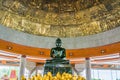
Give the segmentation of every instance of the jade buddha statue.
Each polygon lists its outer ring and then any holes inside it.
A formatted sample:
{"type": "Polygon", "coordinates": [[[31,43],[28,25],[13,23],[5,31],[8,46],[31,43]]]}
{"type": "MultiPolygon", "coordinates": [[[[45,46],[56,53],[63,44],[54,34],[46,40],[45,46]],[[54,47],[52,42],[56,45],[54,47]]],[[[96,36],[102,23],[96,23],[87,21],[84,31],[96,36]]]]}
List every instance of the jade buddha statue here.
{"type": "Polygon", "coordinates": [[[62,42],[60,38],[57,38],[55,45],[56,43],[56,47],[52,48],[50,54],[50,56],[54,59],[62,59],[66,57],[66,50],[65,49],[61,47],[62,42]]]}
{"type": "Polygon", "coordinates": [[[51,72],[54,77],[59,71],[61,74],[65,72],[68,73],[72,74],[72,71],[71,66],[69,62],[70,61],[65,59],[66,55],[66,50],[65,49],[61,47],[62,42],[60,38],[57,38],[55,43],[56,45],[56,47],[52,48],[50,52],[50,57],[53,59],[50,59],[46,60],[46,62],[44,66],[44,74],[48,74],[46,73],[51,72]]]}

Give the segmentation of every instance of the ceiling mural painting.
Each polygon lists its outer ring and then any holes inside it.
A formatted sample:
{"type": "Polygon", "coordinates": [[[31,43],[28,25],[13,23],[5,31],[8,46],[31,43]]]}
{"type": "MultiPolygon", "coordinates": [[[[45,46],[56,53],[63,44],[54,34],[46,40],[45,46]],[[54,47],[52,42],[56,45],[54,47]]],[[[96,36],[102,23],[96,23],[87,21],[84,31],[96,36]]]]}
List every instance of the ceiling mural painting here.
{"type": "Polygon", "coordinates": [[[17,30],[32,34],[43,36],[58,37],[74,37],[90,35],[96,34],[102,32],[113,29],[114,28],[120,26],[120,0],[0,0],[0,24],[14,29],[17,30]]]}

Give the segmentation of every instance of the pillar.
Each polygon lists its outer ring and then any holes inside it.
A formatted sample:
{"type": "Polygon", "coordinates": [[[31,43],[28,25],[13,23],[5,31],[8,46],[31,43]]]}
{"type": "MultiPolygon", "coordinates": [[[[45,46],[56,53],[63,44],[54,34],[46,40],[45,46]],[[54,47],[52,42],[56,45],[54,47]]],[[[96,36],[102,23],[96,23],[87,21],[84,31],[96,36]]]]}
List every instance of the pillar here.
{"type": "Polygon", "coordinates": [[[86,68],[86,80],[91,80],[91,67],[90,58],[86,58],[85,64],[86,68]]]}
{"type": "Polygon", "coordinates": [[[18,80],[22,79],[21,78],[21,76],[23,76],[25,72],[26,60],[26,56],[24,55],[22,55],[20,59],[20,67],[18,80]]]}

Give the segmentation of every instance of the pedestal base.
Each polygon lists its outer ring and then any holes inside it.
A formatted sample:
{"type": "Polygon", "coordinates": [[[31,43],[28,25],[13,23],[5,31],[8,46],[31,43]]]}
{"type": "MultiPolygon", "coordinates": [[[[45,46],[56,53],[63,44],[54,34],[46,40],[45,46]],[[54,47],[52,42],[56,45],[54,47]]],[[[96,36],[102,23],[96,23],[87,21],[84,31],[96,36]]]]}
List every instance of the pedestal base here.
{"type": "Polygon", "coordinates": [[[46,62],[44,66],[44,74],[47,74],[47,72],[51,72],[54,77],[59,71],[61,74],[65,72],[68,73],[72,74],[72,69],[70,63],[69,65],[69,60],[57,59],[53,59],[51,60],[46,60],[46,62]]]}

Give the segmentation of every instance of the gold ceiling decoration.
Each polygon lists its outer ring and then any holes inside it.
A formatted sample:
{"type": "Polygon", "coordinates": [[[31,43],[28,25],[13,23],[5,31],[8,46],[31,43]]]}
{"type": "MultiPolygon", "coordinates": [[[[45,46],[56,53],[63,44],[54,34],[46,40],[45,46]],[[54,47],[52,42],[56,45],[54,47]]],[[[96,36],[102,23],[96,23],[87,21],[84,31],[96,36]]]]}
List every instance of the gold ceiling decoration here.
{"type": "Polygon", "coordinates": [[[1,24],[14,29],[32,34],[44,36],[59,37],[74,37],[90,35],[95,34],[109,30],[110,30],[116,27],[120,26],[120,0],[0,0],[0,24],[1,24]]]}

